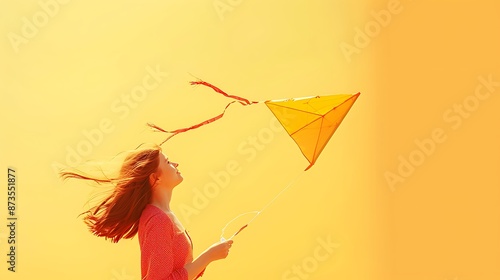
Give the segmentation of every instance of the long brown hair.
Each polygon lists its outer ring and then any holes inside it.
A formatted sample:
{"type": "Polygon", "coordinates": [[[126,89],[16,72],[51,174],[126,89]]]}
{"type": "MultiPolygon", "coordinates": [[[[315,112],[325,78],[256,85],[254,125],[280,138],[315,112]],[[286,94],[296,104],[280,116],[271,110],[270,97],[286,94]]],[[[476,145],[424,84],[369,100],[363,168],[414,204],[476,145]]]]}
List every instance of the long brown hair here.
{"type": "Polygon", "coordinates": [[[111,194],[100,203],[79,215],[84,215],[84,221],[90,230],[94,235],[111,239],[112,242],[116,243],[122,238],[128,239],[134,237],[138,230],[139,221],[142,211],[151,200],[152,196],[152,187],[149,181],[149,175],[156,172],[159,165],[159,156],[161,152],[161,148],[155,145],[154,147],[142,148],[130,152],[122,163],[119,174],[113,178],[100,178],[86,175],[82,172],[63,171],[59,173],[62,179],[74,178],[93,181],[100,184],[112,184],[114,187],[111,194]]]}

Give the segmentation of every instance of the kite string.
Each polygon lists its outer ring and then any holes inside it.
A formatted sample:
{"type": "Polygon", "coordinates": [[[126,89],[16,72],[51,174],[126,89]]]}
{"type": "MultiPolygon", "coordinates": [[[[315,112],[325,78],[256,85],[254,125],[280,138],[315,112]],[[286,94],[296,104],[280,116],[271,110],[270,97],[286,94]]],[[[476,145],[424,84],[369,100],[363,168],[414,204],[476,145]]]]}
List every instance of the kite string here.
{"type": "Polygon", "coordinates": [[[285,192],[298,181],[303,174],[304,174],[305,170],[302,171],[302,172],[293,179],[275,196],[260,210],[258,211],[251,211],[243,213],[237,216],[227,223],[222,230],[221,237],[221,241],[225,241],[226,240],[223,236],[227,227],[236,220],[242,216],[253,213],[256,213],[253,218],[228,239],[229,241],[233,238],[238,234],[245,228],[249,226],[256,218],[270,206],[285,192]]]}
{"type": "Polygon", "coordinates": [[[301,171],[294,179],[289,182],[287,186],[278,193],[270,202],[259,211],[261,213],[265,210],[271,205],[275,202],[275,200],[291,187],[291,186],[295,184],[295,182],[299,180],[300,178],[304,173],[304,171],[301,171]]]}
{"type": "MultiPolygon", "coordinates": [[[[251,211],[240,214],[227,223],[222,230],[221,237],[221,242],[227,240],[222,236],[224,236],[226,228],[232,223],[236,220],[242,216],[253,213],[259,214],[259,211],[251,211]]],[[[240,230],[231,236],[229,239],[230,240],[240,232],[245,226],[241,228],[240,229],[240,230]]]]}

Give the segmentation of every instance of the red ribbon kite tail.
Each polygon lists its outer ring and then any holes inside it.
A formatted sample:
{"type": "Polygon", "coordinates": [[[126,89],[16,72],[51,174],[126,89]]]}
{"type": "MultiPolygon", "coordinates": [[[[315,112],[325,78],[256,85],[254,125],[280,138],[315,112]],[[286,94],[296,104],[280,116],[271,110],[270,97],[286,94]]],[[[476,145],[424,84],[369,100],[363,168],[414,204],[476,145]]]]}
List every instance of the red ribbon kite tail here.
{"type": "Polygon", "coordinates": [[[151,123],[146,124],[157,132],[170,133],[171,135],[167,137],[164,141],[160,143],[160,146],[173,137],[178,134],[181,133],[204,126],[222,118],[230,105],[237,102],[244,106],[260,103],[255,101],[250,101],[245,98],[233,95],[229,95],[217,87],[209,83],[200,80],[198,81],[193,81],[189,83],[192,85],[203,85],[211,88],[215,91],[227,97],[235,100],[227,104],[222,113],[216,116],[189,127],[174,130],[170,131],[165,130],[158,126],[151,123]]]}
{"type": "Polygon", "coordinates": [[[216,116],[199,123],[191,126],[189,127],[178,129],[171,131],[169,131],[165,130],[158,126],[151,123],[146,124],[157,132],[171,133],[172,134],[159,144],[160,146],[176,135],[190,130],[195,129],[200,127],[211,123],[222,118],[224,115],[229,106],[237,102],[242,103],[238,101],[233,101],[226,105],[226,106],[222,113],[216,116]]]}
{"type": "Polygon", "coordinates": [[[215,91],[225,96],[226,97],[234,99],[245,103],[244,105],[243,103],[241,104],[245,106],[247,105],[256,104],[260,102],[254,101],[249,101],[248,99],[233,95],[230,95],[226,93],[217,87],[207,82],[200,80],[198,81],[191,81],[190,84],[193,85],[203,85],[211,88],[215,91]]]}

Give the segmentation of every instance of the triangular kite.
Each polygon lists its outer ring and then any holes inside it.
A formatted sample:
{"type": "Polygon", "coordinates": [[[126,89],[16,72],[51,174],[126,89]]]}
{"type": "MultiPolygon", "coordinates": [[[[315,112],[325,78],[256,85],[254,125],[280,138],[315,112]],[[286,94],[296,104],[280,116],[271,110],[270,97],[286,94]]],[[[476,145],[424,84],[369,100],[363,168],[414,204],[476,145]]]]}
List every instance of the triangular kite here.
{"type": "Polygon", "coordinates": [[[284,100],[266,101],[265,103],[298,146],[310,164],[306,169],[307,170],[312,167],[328,142],[360,94],[360,93],[353,95],[344,94],[284,100]]]}

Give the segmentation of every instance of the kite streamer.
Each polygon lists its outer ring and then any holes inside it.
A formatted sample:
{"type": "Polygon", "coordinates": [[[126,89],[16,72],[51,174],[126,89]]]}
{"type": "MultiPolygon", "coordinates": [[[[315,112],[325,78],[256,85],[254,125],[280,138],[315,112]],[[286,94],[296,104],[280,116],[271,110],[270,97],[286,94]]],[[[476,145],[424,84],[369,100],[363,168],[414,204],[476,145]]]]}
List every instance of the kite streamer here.
{"type": "Polygon", "coordinates": [[[156,131],[167,133],[170,133],[171,135],[167,137],[164,141],[159,144],[160,146],[173,137],[178,134],[184,132],[194,129],[195,129],[213,122],[223,117],[228,107],[236,102],[237,101],[232,101],[227,105],[222,113],[214,117],[204,121],[198,124],[185,128],[183,128],[171,131],[167,131],[151,123],[146,124],[156,131]]]}

